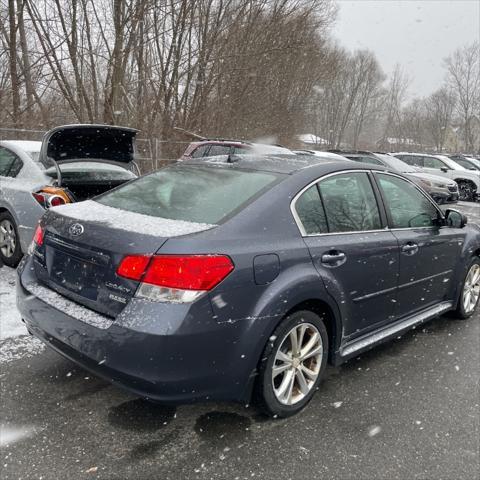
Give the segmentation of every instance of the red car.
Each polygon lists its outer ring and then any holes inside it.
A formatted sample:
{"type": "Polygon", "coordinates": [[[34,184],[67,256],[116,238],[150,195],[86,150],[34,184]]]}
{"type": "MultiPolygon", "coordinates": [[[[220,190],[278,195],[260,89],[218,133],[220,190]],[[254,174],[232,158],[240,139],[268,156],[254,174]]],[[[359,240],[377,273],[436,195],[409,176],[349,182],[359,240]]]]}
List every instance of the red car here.
{"type": "Polygon", "coordinates": [[[222,155],[255,154],[268,155],[293,155],[292,151],[282,146],[248,142],[235,140],[222,140],[216,139],[214,140],[204,140],[193,142],[189,144],[181,158],[183,160],[193,158],[208,157],[222,155]]]}

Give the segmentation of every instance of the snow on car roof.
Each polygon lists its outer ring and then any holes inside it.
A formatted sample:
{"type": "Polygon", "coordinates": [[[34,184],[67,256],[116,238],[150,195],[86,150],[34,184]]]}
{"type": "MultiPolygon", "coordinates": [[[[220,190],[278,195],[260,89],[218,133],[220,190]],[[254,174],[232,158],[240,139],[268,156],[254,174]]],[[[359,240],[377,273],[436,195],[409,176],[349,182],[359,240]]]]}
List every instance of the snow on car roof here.
{"type": "Polygon", "coordinates": [[[40,152],[41,148],[42,142],[38,141],[18,140],[5,140],[0,143],[4,146],[8,147],[12,147],[20,149],[26,152],[40,152]]]}
{"type": "Polygon", "coordinates": [[[327,158],[311,155],[300,156],[293,153],[288,155],[258,155],[252,154],[222,155],[211,157],[189,159],[182,162],[189,165],[210,166],[217,166],[242,169],[265,171],[275,173],[291,174],[297,171],[317,165],[330,164],[341,164],[343,167],[347,161],[339,161],[335,159],[327,158]]]}

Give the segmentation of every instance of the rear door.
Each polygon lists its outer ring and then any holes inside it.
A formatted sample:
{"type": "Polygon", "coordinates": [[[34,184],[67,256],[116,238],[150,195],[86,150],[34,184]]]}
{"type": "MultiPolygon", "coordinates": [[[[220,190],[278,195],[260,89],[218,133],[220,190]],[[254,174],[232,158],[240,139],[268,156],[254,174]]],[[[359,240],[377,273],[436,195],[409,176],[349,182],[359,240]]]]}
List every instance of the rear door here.
{"type": "Polygon", "coordinates": [[[408,315],[446,299],[453,273],[461,251],[464,239],[464,232],[460,229],[440,227],[438,221],[442,214],[426,194],[420,191],[414,184],[399,176],[385,172],[374,174],[383,196],[392,233],[398,240],[400,248],[400,268],[396,314],[397,317],[408,315]]]}
{"type": "Polygon", "coordinates": [[[321,275],[328,291],[337,303],[343,317],[343,336],[353,338],[392,320],[396,298],[399,253],[397,240],[393,234],[385,229],[384,215],[377,202],[377,194],[368,171],[353,171],[336,173],[323,178],[300,193],[294,201],[293,209],[302,234],[311,254],[315,266],[321,275]]]}

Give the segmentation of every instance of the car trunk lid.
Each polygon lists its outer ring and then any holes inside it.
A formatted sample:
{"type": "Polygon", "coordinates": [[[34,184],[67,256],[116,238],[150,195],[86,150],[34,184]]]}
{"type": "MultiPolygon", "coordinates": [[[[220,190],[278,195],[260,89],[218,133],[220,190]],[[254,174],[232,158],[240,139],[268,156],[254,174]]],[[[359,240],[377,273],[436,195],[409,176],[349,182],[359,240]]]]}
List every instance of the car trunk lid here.
{"type": "Polygon", "coordinates": [[[212,226],[201,224],[193,224],[151,217],[105,206],[93,201],[86,201],[50,209],[44,218],[44,223],[48,224],[43,243],[35,252],[35,273],[40,281],[59,293],[95,311],[114,318],[120,313],[135,293],[139,283],[119,276],[116,271],[124,256],[135,254],[153,254],[171,237],[201,231],[212,226]]]}
{"type": "Polygon", "coordinates": [[[60,165],[80,161],[107,163],[118,165],[128,168],[134,163],[135,151],[135,138],[138,131],[132,128],[106,125],[99,125],[77,124],[57,127],[46,133],[43,139],[38,161],[48,168],[54,165],[57,170],[57,183],[61,185],[61,172],[60,165]]]}

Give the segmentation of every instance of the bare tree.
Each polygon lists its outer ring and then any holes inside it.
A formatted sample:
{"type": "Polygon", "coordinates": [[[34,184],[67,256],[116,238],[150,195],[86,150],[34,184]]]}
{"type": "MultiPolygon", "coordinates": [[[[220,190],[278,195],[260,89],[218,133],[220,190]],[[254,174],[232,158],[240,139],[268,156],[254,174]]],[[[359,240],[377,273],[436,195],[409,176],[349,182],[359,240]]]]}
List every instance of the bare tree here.
{"type": "Polygon", "coordinates": [[[405,100],[409,83],[409,79],[400,66],[397,64],[390,80],[388,88],[385,95],[384,125],[382,141],[382,148],[387,149],[390,147],[388,139],[394,137],[397,141],[394,143],[400,144],[406,140],[402,131],[402,107],[405,100]]]}
{"type": "Polygon", "coordinates": [[[443,151],[449,126],[451,126],[452,116],[456,101],[455,96],[450,88],[444,86],[432,94],[424,100],[425,118],[425,128],[431,139],[437,152],[443,151]]]}
{"type": "Polygon", "coordinates": [[[445,63],[447,70],[447,79],[457,98],[457,111],[462,121],[464,144],[465,151],[473,151],[474,145],[474,140],[471,125],[474,115],[479,116],[480,108],[480,44],[477,42],[456,50],[453,54],[446,58],[445,63]]]}

